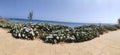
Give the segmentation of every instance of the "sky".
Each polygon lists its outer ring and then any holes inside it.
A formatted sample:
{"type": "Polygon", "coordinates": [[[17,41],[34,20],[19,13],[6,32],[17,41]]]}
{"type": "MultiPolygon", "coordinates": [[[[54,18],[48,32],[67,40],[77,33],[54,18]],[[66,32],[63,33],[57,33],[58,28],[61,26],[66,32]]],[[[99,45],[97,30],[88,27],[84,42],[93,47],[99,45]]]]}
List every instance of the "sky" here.
{"type": "Polygon", "coordinates": [[[117,19],[120,18],[120,0],[0,0],[0,16],[4,17],[15,18],[26,18],[26,20],[30,11],[33,11],[34,14],[33,19],[43,20],[60,21],[69,22],[90,23],[117,23],[117,19]]]}

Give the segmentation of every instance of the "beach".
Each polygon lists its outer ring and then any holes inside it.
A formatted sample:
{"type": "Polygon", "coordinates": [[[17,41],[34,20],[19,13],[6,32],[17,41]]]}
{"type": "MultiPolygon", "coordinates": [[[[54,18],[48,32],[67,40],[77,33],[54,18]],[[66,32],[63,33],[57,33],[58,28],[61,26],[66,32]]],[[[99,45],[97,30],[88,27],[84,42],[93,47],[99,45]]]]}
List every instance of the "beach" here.
{"type": "Polygon", "coordinates": [[[29,40],[17,39],[13,38],[11,34],[7,32],[9,31],[8,30],[0,28],[0,36],[1,34],[0,39],[0,55],[120,55],[120,43],[119,45],[120,41],[120,30],[110,32],[103,34],[105,35],[100,35],[100,37],[94,39],[89,41],[78,43],[66,43],[52,44],[42,43],[44,42],[39,39],[33,40],[29,40]]]}

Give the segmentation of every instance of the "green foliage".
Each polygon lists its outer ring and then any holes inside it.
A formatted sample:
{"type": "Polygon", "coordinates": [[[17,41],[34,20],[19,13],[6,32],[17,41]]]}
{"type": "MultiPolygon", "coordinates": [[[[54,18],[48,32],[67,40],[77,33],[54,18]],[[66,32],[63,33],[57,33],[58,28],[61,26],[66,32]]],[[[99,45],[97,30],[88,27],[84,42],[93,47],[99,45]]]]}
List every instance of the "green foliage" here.
{"type": "Polygon", "coordinates": [[[120,17],[118,20],[118,24],[120,24],[120,17]]]}
{"type": "Polygon", "coordinates": [[[69,43],[76,42],[81,42],[90,40],[95,38],[107,31],[114,31],[118,29],[120,29],[120,25],[115,24],[117,25],[85,25],[72,28],[67,26],[61,25],[56,25],[44,23],[37,24],[31,23],[21,23],[11,22],[7,21],[9,22],[4,21],[1,19],[0,18],[1,23],[0,21],[0,25],[1,28],[5,28],[9,29],[11,34],[12,34],[14,38],[21,39],[33,40],[37,38],[38,37],[44,41],[46,43],[53,43],[53,44],[61,42],[65,42],[69,43]]]}

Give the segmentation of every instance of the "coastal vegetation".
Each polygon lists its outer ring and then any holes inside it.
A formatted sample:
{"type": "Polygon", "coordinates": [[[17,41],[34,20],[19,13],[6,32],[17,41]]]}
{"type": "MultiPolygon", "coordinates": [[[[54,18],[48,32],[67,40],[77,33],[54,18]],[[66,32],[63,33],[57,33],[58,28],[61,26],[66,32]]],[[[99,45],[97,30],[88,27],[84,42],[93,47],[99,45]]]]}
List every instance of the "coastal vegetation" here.
{"type": "Polygon", "coordinates": [[[120,17],[118,20],[118,24],[120,24],[120,17]]]}
{"type": "Polygon", "coordinates": [[[95,38],[98,37],[103,34],[108,32],[109,31],[114,31],[118,29],[120,29],[120,25],[119,24],[109,25],[100,25],[102,24],[96,25],[92,24],[90,25],[86,25],[75,27],[71,27],[62,25],[58,25],[43,23],[29,23],[13,22],[7,21],[6,19],[2,19],[1,17],[0,22],[0,28],[4,28],[9,29],[9,33],[11,33],[14,38],[19,39],[25,39],[29,40],[40,39],[44,41],[42,42],[49,43],[54,43],[52,44],[63,42],[69,43],[73,43],[73,42],[75,43],[87,41],[95,38]]]}

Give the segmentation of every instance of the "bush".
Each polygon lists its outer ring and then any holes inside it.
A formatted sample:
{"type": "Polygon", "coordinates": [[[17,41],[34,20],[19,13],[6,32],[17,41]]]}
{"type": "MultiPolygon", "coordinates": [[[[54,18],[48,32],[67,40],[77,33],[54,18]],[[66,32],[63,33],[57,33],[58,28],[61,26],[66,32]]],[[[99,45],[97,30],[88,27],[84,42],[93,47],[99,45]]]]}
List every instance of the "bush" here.
{"type": "Polygon", "coordinates": [[[67,26],[59,25],[55,25],[43,23],[42,24],[26,23],[21,23],[11,22],[3,23],[4,22],[0,23],[0,27],[3,28],[5,28],[10,29],[10,33],[14,36],[13,37],[21,39],[24,39],[33,40],[37,38],[37,36],[41,39],[46,43],[53,43],[53,44],[61,42],[65,42],[69,43],[74,42],[81,42],[90,40],[95,38],[107,31],[114,31],[118,29],[120,29],[120,25],[88,25],[80,26],[72,28],[67,26]],[[42,35],[39,34],[41,33],[42,35]]]}

